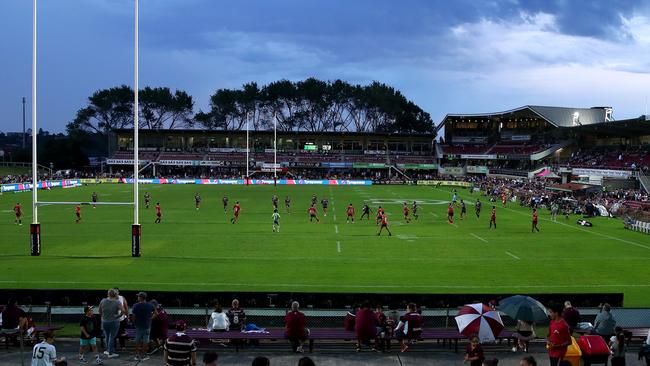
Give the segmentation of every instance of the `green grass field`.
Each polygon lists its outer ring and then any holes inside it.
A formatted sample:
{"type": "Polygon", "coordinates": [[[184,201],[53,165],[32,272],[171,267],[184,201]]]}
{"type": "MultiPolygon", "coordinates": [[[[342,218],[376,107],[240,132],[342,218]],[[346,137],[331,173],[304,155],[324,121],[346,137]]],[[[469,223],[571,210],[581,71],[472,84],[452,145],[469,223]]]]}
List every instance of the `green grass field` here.
{"type": "MultiPolygon", "coordinates": [[[[42,256],[30,258],[28,240],[31,192],[0,195],[1,220],[0,225],[1,288],[40,288],[103,289],[116,285],[123,289],[198,291],[277,291],[407,293],[553,293],[624,292],[626,306],[650,306],[650,241],[648,236],[624,230],[620,219],[596,218],[592,229],[576,226],[574,217],[553,223],[548,212],[541,212],[540,233],[530,233],[530,210],[514,204],[497,210],[498,230],[488,230],[490,206],[484,197],[482,218],[475,218],[473,206],[468,205],[469,218],[463,219],[450,226],[446,221],[446,204],[451,198],[451,188],[403,186],[339,187],[317,186],[226,186],[152,185],[141,187],[141,197],[146,190],[152,194],[153,202],[160,201],[163,209],[163,223],[154,226],[155,210],[141,207],[142,239],[142,258],[131,258],[130,229],[133,209],[129,206],[82,206],[82,223],[75,225],[73,206],[52,205],[39,208],[39,220],[42,225],[42,256]],[[378,237],[374,220],[345,224],[345,207],[352,201],[359,215],[363,201],[370,202],[374,211],[380,203],[388,211],[393,236],[378,237]],[[330,213],[324,218],[319,204],[320,224],[309,224],[306,211],[312,194],[330,199],[330,213]],[[401,201],[420,201],[419,220],[406,224],[401,219],[401,201]],[[224,214],[221,202],[224,193],[229,197],[231,206],[238,200],[242,206],[240,222],[234,225],[229,222],[231,210],[224,214]],[[271,231],[271,197],[275,191],[280,198],[281,233],[271,231]],[[13,223],[12,206],[19,201],[25,208],[25,224],[19,227],[13,223]],[[287,214],[282,203],[286,194],[292,197],[292,212],[287,214]],[[195,210],[193,195],[198,191],[203,198],[201,210],[195,210]]],[[[41,201],[89,201],[92,191],[97,191],[101,202],[127,201],[132,195],[131,186],[103,184],[94,186],[38,192],[41,201]]],[[[477,198],[461,188],[460,197],[472,202],[477,198]]]]}

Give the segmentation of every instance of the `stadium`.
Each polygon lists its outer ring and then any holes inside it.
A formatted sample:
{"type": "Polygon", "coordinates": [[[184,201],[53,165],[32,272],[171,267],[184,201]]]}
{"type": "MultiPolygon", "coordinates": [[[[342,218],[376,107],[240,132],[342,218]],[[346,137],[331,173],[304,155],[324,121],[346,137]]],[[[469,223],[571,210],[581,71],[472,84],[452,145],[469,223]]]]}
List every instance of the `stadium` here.
{"type": "Polygon", "coordinates": [[[34,24],[31,131],[0,133],[1,262],[4,275],[0,279],[0,365],[72,365],[90,363],[113,365],[208,365],[225,364],[281,364],[440,365],[481,364],[530,365],[548,358],[553,366],[624,362],[650,365],[650,123],[648,115],[618,120],[612,106],[580,107],[529,105],[489,113],[446,113],[439,121],[392,86],[377,81],[363,85],[340,80],[279,80],[262,85],[252,82],[237,89],[217,89],[200,110],[185,91],[139,86],[137,32],[134,83],[95,91],[68,121],[65,134],[40,131],[36,114],[36,29],[34,24]],[[46,363],[55,338],[59,356],[46,363]]]}

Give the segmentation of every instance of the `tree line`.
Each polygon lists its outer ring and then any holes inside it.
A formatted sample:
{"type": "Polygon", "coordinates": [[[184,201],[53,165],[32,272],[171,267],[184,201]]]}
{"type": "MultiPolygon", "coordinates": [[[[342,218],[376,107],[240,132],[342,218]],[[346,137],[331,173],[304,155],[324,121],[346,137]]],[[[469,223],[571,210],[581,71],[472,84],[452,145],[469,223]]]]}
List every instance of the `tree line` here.
{"type": "MultiPolygon", "coordinates": [[[[323,81],[313,78],[296,82],[281,80],[260,87],[254,82],[245,84],[239,89],[218,89],[210,98],[209,110],[194,112],[194,98],[183,90],[173,91],[168,87],[145,88],[139,91],[139,118],[140,128],[157,130],[183,128],[195,128],[211,130],[240,130],[248,128],[252,130],[270,130],[276,124],[279,131],[344,132],[421,133],[432,133],[434,127],[430,115],[404,96],[400,91],[383,83],[375,82],[368,85],[352,85],[344,81],[323,81]]],[[[99,90],[89,97],[87,105],[78,110],[74,119],[67,126],[69,132],[86,132],[107,134],[116,129],[133,127],[134,91],[128,86],[122,86],[99,90]]]]}

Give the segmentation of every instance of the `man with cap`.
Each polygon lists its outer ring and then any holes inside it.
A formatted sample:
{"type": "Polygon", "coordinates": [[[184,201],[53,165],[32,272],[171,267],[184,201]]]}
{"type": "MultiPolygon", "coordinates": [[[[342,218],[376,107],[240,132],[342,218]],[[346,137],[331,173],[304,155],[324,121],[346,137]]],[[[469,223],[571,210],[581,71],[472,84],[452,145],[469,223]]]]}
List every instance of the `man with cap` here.
{"type": "Polygon", "coordinates": [[[175,325],[176,333],[165,340],[164,353],[164,361],[166,366],[196,366],[197,358],[196,359],[197,346],[195,340],[185,334],[186,322],[182,320],[178,320],[175,325]]]}
{"type": "Polygon", "coordinates": [[[136,344],[135,349],[136,353],[135,360],[140,361],[148,360],[150,358],[147,354],[149,341],[150,337],[151,321],[156,311],[153,305],[147,301],[147,294],[143,292],[139,292],[137,295],[138,302],[132,307],[132,313],[134,317],[134,322],[136,330],[135,339],[136,344]]]}

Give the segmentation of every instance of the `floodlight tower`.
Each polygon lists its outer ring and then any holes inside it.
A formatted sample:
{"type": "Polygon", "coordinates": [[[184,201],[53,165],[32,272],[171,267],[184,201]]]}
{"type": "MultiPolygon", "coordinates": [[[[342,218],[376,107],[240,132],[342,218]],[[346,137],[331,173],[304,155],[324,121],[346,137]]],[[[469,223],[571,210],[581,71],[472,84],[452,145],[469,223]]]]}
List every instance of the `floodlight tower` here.
{"type": "Polygon", "coordinates": [[[139,96],[138,65],[139,59],[138,49],[139,45],[138,10],[138,0],[135,0],[134,49],[134,136],[134,163],[133,167],[134,171],[133,182],[133,201],[134,209],[133,213],[132,238],[132,257],[140,257],[140,247],[141,227],[139,223],[139,185],[138,181],[139,173],[139,96]]]}
{"type": "Polygon", "coordinates": [[[40,230],[40,224],[38,221],[38,216],[37,177],[37,122],[36,99],[36,59],[37,23],[37,0],[33,0],[33,14],[32,62],[32,99],[31,103],[32,111],[32,194],[32,222],[30,225],[30,244],[32,256],[39,256],[41,251],[40,230]]]}

